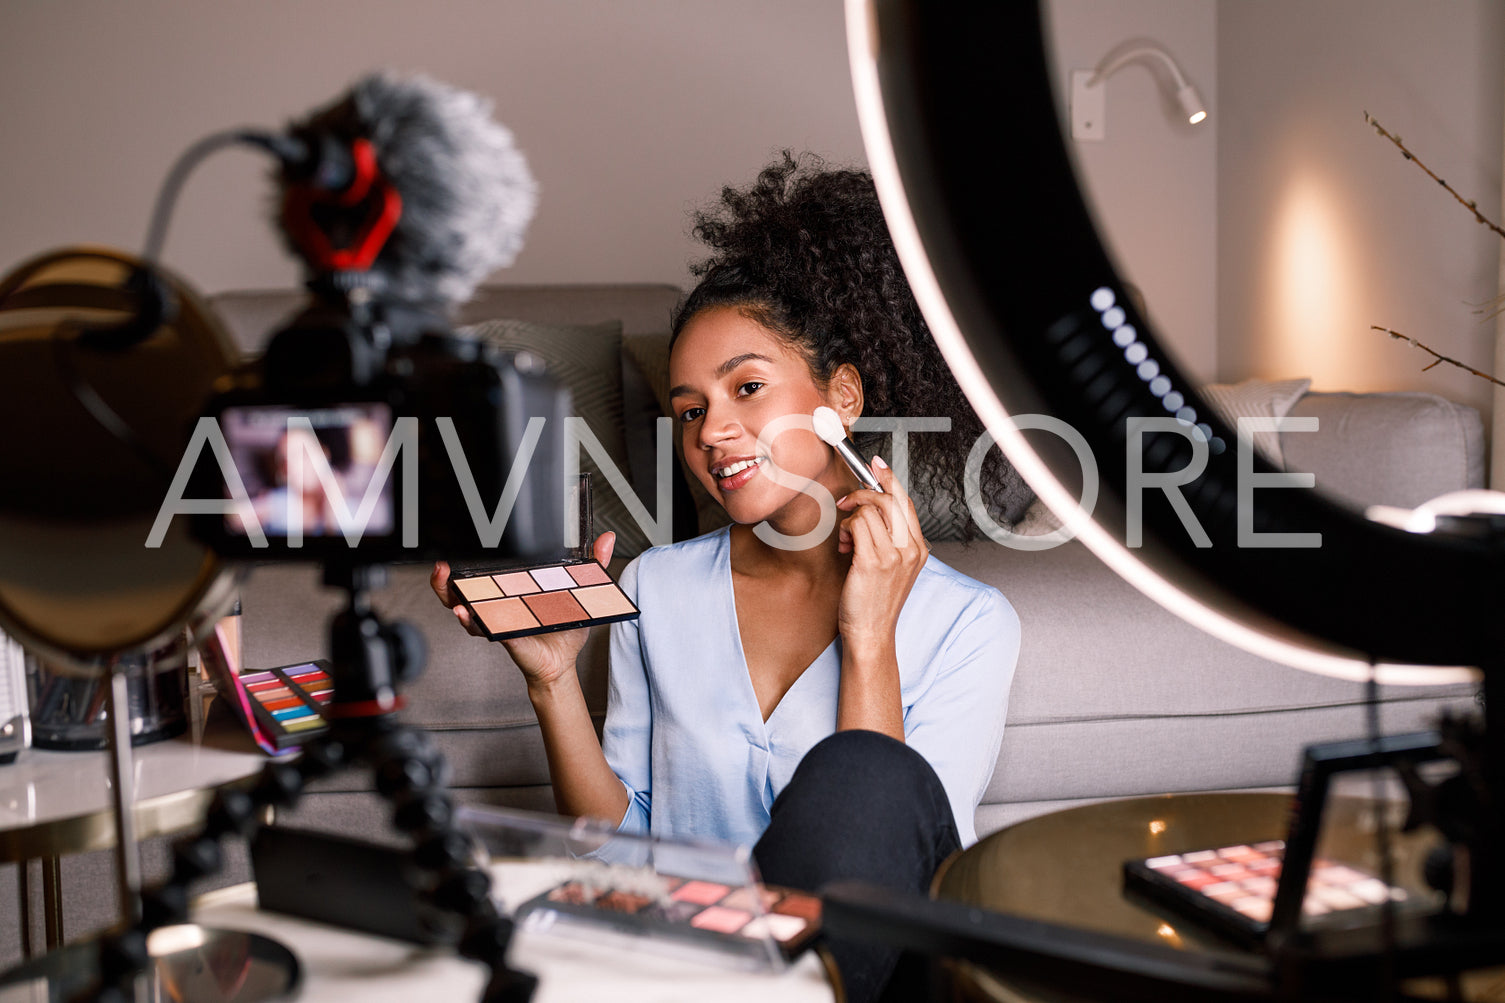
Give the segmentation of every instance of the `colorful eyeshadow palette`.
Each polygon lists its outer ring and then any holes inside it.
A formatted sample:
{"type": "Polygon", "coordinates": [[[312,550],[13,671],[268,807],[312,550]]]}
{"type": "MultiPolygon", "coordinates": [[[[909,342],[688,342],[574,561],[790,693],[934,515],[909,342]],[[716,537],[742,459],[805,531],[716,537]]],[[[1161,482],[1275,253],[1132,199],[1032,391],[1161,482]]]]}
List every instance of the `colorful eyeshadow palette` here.
{"type": "Polygon", "coordinates": [[[455,571],[449,583],[490,640],[503,640],[536,634],[616,622],[638,617],[639,611],[601,565],[593,559],[511,570],[455,571]]]}
{"type": "Polygon", "coordinates": [[[820,929],[821,902],[814,896],[793,890],[757,884],[734,886],[717,882],[662,876],[658,894],[596,886],[577,880],[566,882],[524,904],[518,914],[536,910],[550,910],[605,924],[617,930],[642,935],[660,935],[715,948],[737,947],[765,939],[771,940],[785,959],[793,959],[812,943],[820,929]]]}
{"type": "MultiPolygon", "coordinates": [[[[1126,889],[1193,916],[1212,927],[1247,943],[1263,938],[1271,918],[1285,850],[1285,842],[1279,840],[1128,861],[1124,866],[1126,889]]],[[[1321,924],[1333,921],[1372,921],[1387,898],[1399,904],[1409,898],[1403,889],[1387,886],[1381,879],[1349,866],[1319,858],[1313,860],[1302,912],[1303,920],[1321,924]]]]}
{"type": "Polygon", "coordinates": [[[238,677],[248,696],[251,710],[262,733],[278,751],[301,745],[328,728],[323,709],[333,696],[333,682],[328,671],[328,663],[319,660],[260,671],[253,671],[238,677]]]}

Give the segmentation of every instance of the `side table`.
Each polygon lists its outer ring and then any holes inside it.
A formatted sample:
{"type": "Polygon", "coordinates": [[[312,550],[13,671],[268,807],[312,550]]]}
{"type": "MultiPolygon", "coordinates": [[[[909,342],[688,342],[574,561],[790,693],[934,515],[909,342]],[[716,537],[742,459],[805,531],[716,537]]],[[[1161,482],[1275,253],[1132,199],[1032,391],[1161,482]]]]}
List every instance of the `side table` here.
{"type": "MultiPolygon", "coordinates": [[[[12,764],[0,767],[0,863],[16,863],[23,956],[32,956],[29,874],[31,860],[41,860],[46,948],[50,950],[63,942],[60,859],[66,855],[112,848],[115,838],[109,782],[109,757],[107,751],[65,752],[30,749],[12,764]]],[[[142,839],[188,829],[199,822],[216,788],[257,775],[267,758],[226,722],[223,727],[212,726],[199,744],[182,737],[135,748],[136,829],[142,839]]]]}
{"type": "MultiPolygon", "coordinates": [[[[947,861],[932,884],[932,896],[1001,912],[1193,951],[1238,951],[1189,923],[1157,914],[1123,897],[1122,865],[1125,860],[1285,838],[1291,804],[1289,794],[1247,793],[1169,795],[1107,802],[1070,809],[1024,821],[993,834],[947,861]]],[[[1377,861],[1366,859],[1373,846],[1374,801],[1340,798],[1329,803],[1327,814],[1335,852],[1354,864],[1376,872],[1377,861]]],[[[959,962],[952,967],[959,996],[1012,1003],[1053,1003],[1073,999],[1042,985],[1027,985],[1002,973],[959,962]]],[[[1396,834],[1392,838],[1398,874],[1413,868],[1431,842],[1426,836],[1396,834]]],[[[1464,980],[1469,999],[1505,999],[1505,977],[1495,971],[1472,974],[1464,980]]],[[[1406,987],[1420,993],[1430,988],[1413,979],[1406,987]]]]}

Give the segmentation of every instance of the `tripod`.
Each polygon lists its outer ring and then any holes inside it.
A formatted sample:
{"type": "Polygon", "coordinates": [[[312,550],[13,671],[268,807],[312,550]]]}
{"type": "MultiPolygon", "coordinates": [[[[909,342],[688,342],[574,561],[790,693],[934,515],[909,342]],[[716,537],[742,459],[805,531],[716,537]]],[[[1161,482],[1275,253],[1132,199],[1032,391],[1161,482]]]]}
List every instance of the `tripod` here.
{"type": "Polygon", "coordinates": [[[454,805],[446,789],[448,767],[426,731],[399,723],[395,716],[404,704],[399,688],[421,674],[426,649],[421,634],[407,622],[385,623],[371,606],[370,591],[386,582],[384,566],[326,565],[323,584],[345,590],[348,604],[331,619],[329,636],[334,692],[328,708],[331,730],[308,744],[294,762],[269,762],[250,791],[224,788],[212,800],[202,831],[174,846],[171,874],[165,884],[142,895],[138,923],[101,940],[98,979],[85,996],[102,1001],[124,1003],[134,998],[134,979],[151,964],[146,936],[157,927],[188,922],[189,886],[197,879],[217,873],[223,865],[222,838],[253,838],[262,808],[293,808],[308,782],[359,764],[373,768],[377,791],[393,806],[392,825],[413,840],[411,877],[426,904],[421,922],[436,944],[453,944],[460,955],[488,965],[491,974],[482,998],[485,1003],[528,1003],[536,987],[536,977],[509,968],[504,961],[513,927],[490,900],[490,876],[471,863],[470,843],[454,824],[454,805]]]}

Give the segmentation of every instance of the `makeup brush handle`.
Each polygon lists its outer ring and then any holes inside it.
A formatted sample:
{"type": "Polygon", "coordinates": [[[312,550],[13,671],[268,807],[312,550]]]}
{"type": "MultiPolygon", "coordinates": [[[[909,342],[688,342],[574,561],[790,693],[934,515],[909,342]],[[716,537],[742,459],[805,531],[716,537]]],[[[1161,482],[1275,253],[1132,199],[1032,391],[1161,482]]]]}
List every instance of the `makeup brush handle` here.
{"type": "Polygon", "coordinates": [[[835,448],[865,487],[883,494],[883,490],[868,465],[862,460],[850,438],[844,438],[835,448]]]}

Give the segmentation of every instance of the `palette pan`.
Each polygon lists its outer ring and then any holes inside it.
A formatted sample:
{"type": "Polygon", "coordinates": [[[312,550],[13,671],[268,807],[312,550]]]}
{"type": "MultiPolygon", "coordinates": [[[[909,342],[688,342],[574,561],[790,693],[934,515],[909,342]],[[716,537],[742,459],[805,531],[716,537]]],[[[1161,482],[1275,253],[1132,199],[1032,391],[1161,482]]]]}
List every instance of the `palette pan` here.
{"type": "Polygon", "coordinates": [[[583,560],[519,569],[457,572],[449,583],[490,640],[502,640],[549,632],[612,623],[637,617],[640,612],[606,571],[596,560],[583,560]]]}

